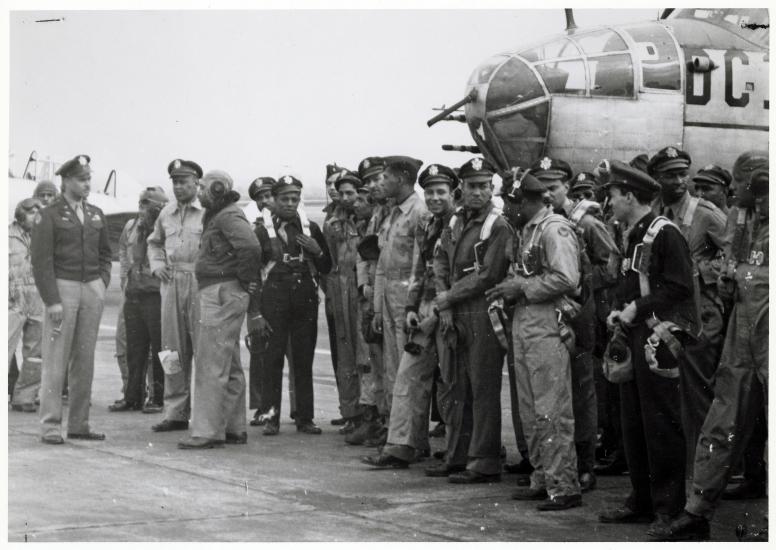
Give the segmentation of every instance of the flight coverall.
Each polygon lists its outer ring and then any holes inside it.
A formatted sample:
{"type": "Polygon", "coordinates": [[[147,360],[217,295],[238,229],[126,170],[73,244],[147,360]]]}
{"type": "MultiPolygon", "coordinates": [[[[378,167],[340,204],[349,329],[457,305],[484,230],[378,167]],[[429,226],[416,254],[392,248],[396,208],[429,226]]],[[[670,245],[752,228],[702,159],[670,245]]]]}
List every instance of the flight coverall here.
{"type": "Polygon", "coordinates": [[[465,463],[467,469],[485,475],[501,474],[501,406],[500,399],[504,352],[495,334],[487,311],[488,305],[484,293],[505,278],[509,264],[507,251],[512,247],[513,231],[502,217],[497,218],[484,245],[479,244],[481,229],[494,205],[490,203],[477,213],[468,213],[462,208],[454,214],[458,219],[453,227],[448,226],[443,229],[434,259],[434,277],[438,300],[442,296],[452,309],[455,327],[455,345],[450,342],[451,335],[445,334],[440,362],[439,405],[446,426],[447,458],[447,466],[461,466],[465,463]],[[475,245],[478,245],[480,265],[476,266],[475,245]],[[450,354],[451,345],[456,352],[450,354]]]}
{"type": "Polygon", "coordinates": [[[148,255],[151,272],[166,266],[172,267],[172,279],[168,282],[162,281],[160,289],[161,309],[162,349],[177,353],[179,361],[171,366],[178,372],[169,373],[165,370],[164,397],[164,421],[189,421],[191,406],[190,396],[192,376],[192,362],[200,319],[197,281],[195,275],[195,261],[198,253],[203,230],[202,221],[204,210],[197,199],[185,204],[172,201],[162,209],[155,223],[154,230],[148,238],[148,255]]]}
{"type": "MultiPolygon", "coordinates": [[[[622,309],[627,303],[635,302],[636,316],[627,329],[628,344],[631,352],[634,380],[620,384],[621,418],[625,453],[632,486],[626,505],[632,511],[643,515],[659,514],[670,518],[680,513],[685,501],[685,441],[681,424],[679,379],[660,376],[650,370],[645,353],[645,345],[652,332],[646,321],[654,317],[660,321],[673,322],[684,331],[687,340],[698,331],[693,292],[693,267],[687,242],[675,226],[666,224],[657,234],[652,244],[648,268],[649,294],[642,296],[639,273],[632,269],[635,247],[641,244],[655,215],[651,212],[634,224],[627,237],[627,244],[616,290],[615,309],[622,309]]],[[[658,359],[662,369],[671,365],[684,368],[683,354],[677,359],[666,356],[658,359]]]]}
{"type": "Polygon", "coordinates": [[[334,343],[337,351],[335,370],[340,406],[340,413],[343,418],[350,419],[360,415],[360,372],[368,362],[368,351],[358,326],[358,291],[356,279],[357,246],[362,237],[351,214],[339,208],[324,223],[324,233],[332,258],[332,269],[327,278],[327,298],[331,303],[336,338],[334,343]]]}
{"type": "Polygon", "coordinates": [[[688,491],[692,480],[695,448],[701,428],[714,395],[714,380],[724,341],[725,333],[723,304],[717,293],[717,282],[722,264],[722,253],[724,247],[726,215],[710,201],[691,197],[687,191],[683,198],[675,204],[663,207],[663,214],[678,225],[688,243],[693,260],[698,272],[700,291],[700,308],[702,331],[697,339],[686,344],[685,351],[685,368],[680,371],[680,382],[682,425],[687,445],[687,483],[688,491]],[[694,212],[687,215],[692,207],[694,212]],[[697,200],[697,206],[691,206],[697,200]]]}
{"type": "Polygon", "coordinates": [[[45,305],[63,304],[63,321],[56,327],[44,312],[43,331],[41,396],[40,416],[42,437],[61,436],[62,404],[62,389],[67,374],[69,391],[68,434],[90,434],[89,414],[94,366],[94,354],[106,290],[110,280],[112,253],[109,242],[107,221],[100,209],[84,201],[72,204],[62,195],[43,210],[33,229],[31,247],[33,271],[37,288],[45,305]]]}
{"type": "Polygon", "coordinates": [[[44,311],[43,303],[36,287],[32,268],[30,247],[31,243],[31,233],[25,230],[15,221],[9,225],[9,291],[8,314],[8,357],[10,363],[21,338],[22,346],[22,367],[13,389],[12,398],[12,405],[34,405],[37,398],[41,382],[41,353],[42,323],[44,311]]]}
{"type": "Polygon", "coordinates": [[[423,219],[417,229],[413,254],[413,265],[406,308],[407,313],[414,311],[419,317],[419,327],[409,336],[410,340],[419,346],[420,353],[416,355],[403,351],[396,377],[387,441],[382,452],[408,462],[414,462],[416,451],[430,451],[428,436],[428,417],[434,371],[438,364],[437,346],[442,345],[440,333],[437,329],[438,319],[433,303],[435,295],[433,264],[434,247],[443,229],[449,222],[450,214],[441,218],[423,219]]]}
{"type": "Polygon", "coordinates": [[[583,249],[590,263],[591,271],[589,285],[593,302],[591,311],[585,313],[585,323],[591,327],[588,333],[576,335],[576,348],[571,359],[572,399],[575,424],[574,429],[579,474],[593,472],[598,430],[598,408],[596,391],[595,370],[596,366],[600,369],[602,353],[606,346],[607,335],[605,321],[610,310],[608,296],[608,291],[616,282],[616,272],[609,259],[617,260],[617,246],[602,221],[595,217],[589,210],[577,219],[578,214],[573,211],[574,205],[568,200],[563,209],[565,214],[569,216],[577,234],[579,246],[583,249]]]}
{"type": "Polygon", "coordinates": [[[317,224],[310,222],[309,226],[310,236],[316,241],[322,252],[318,258],[311,258],[297,243],[296,236],[303,233],[300,218],[285,222],[273,216],[276,237],[270,238],[266,228],[262,227],[258,229],[259,241],[263,249],[272,249],[271,260],[274,264],[262,284],[260,311],[272,330],[266,351],[261,379],[262,405],[269,411],[273,406],[279,418],[281,408],[282,378],[285,353],[290,339],[293,344],[293,356],[297,426],[312,421],[314,416],[314,401],[312,371],[316,340],[319,298],[317,276],[328,273],[331,268],[331,258],[324,236],[317,224]]]}
{"type": "Polygon", "coordinates": [[[420,220],[428,215],[423,199],[414,191],[400,204],[395,205],[381,226],[378,235],[380,254],[376,268],[374,298],[374,313],[382,317],[384,385],[388,414],[390,414],[394,385],[401,355],[407,340],[405,329],[406,307],[412,267],[415,236],[420,220]]]}
{"type": "Polygon", "coordinates": [[[577,294],[580,277],[579,266],[579,247],[574,230],[567,220],[547,207],[539,211],[523,228],[520,235],[520,243],[515,252],[514,279],[519,283],[520,293],[513,313],[512,333],[520,415],[532,465],[531,489],[546,489],[550,498],[580,494],[577,470],[577,459],[574,441],[574,420],[572,400],[572,379],[569,352],[561,337],[557,302],[565,296],[577,294]]]}
{"type": "Polygon", "coordinates": [[[753,208],[740,215],[739,206],[730,210],[727,224],[728,246],[726,252],[728,284],[734,284],[733,304],[721,359],[716,375],[713,400],[703,424],[695,451],[694,476],[693,485],[685,509],[689,512],[711,520],[724,490],[732,469],[737,464],[748,444],[757,417],[767,403],[768,385],[768,289],[769,232],[767,219],[758,220],[753,208]],[[739,216],[744,218],[742,239],[733,238],[739,216]]]}
{"type": "MultiPolygon", "coordinates": [[[[258,285],[260,277],[261,247],[241,209],[233,203],[215,212],[206,212],[203,218],[204,226],[201,245],[195,269],[199,292],[200,327],[196,344],[195,360],[197,365],[194,375],[194,395],[191,423],[191,436],[223,441],[227,433],[239,435],[246,432],[246,385],[240,359],[240,331],[251,300],[247,289],[252,282],[258,285]]],[[[256,300],[251,306],[256,307],[256,300]]]]}

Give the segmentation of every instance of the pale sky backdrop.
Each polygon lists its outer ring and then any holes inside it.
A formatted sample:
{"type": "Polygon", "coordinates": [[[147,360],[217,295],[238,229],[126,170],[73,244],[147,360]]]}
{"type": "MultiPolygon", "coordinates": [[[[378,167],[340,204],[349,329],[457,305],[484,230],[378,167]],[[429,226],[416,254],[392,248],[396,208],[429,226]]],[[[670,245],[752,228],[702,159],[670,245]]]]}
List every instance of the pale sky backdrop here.
{"type": "MultiPolygon", "coordinates": [[[[10,12],[10,151],[16,154],[11,166],[20,171],[30,151],[65,159],[80,153],[90,154],[96,170],[120,169],[146,185],[167,183],[166,165],[175,157],[196,160],[205,169],[220,168],[229,172],[242,192],[256,176],[294,174],[304,182],[307,199],[322,195],[325,164],[334,162],[353,169],[367,155],[408,154],[427,161],[460,166],[471,154],[442,152],[440,144],[473,144],[464,123],[443,122],[430,129],[424,123],[436,113],[431,108],[461,100],[467,79],[476,66],[490,56],[565,30],[563,9],[528,10],[474,11],[406,10],[398,11],[113,11],[10,12]],[[65,21],[40,23],[34,21],[63,17],[65,21]]],[[[579,28],[658,18],[658,8],[634,10],[574,10],[579,28]]]]}

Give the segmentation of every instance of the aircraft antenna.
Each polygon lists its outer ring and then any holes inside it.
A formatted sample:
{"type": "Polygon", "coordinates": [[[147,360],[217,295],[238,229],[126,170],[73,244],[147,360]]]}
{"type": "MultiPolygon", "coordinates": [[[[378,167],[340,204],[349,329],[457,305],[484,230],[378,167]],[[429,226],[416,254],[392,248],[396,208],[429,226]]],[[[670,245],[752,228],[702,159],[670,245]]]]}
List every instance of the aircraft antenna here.
{"type": "Polygon", "coordinates": [[[22,174],[22,178],[28,179],[28,171],[31,163],[35,163],[35,173],[32,179],[36,179],[37,173],[37,154],[34,149],[31,153],[25,166],[25,168],[22,174]]]}
{"type": "Polygon", "coordinates": [[[574,20],[573,9],[568,8],[564,9],[566,20],[566,29],[565,29],[568,34],[572,34],[578,28],[574,20]]]}

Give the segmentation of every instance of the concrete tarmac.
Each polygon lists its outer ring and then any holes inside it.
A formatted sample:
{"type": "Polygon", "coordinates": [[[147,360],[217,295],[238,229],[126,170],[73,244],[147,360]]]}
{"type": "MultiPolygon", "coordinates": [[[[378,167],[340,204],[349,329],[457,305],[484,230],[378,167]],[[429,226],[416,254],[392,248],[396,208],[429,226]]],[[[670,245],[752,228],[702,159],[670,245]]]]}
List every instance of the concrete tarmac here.
{"type": "MultiPolygon", "coordinates": [[[[319,436],[298,434],[288,415],[288,402],[283,403],[281,433],[274,437],[261,436],[261,428],[249,427],[249,444],[202,451],[179,451],[176,444],[187,432],[153,433],[149,427],[160,420],[160,414],[145,415],[139,412],[109,413],[106,407],[120,397],[121,379],[113,354],[118,295],[115,280],[108,294],[97,350],[91,414],[92,430],[107,433],[103,442],[68,441],[60,447],[40,444],[37,414],[8,412],[8,541],[566,541],[646,541],[644,525],[604,525],[596,522],[599,511],[621,503],[630,489],[627,476],[599,477],[597,489],[583,496],[583,507],[561,512],[537,512],[533,503],[512,501],[509,497],[515,485],[515,476],[505,474],[500,483],[466,486],[448,484],[446,479],[424,477],[423,470],[432,460],[413,465],[406,471],[370,471],[358,458],[376,450],[346,445],[330,420],[339,416],[336,390],[322,305],[319,318],[318,348],[314,368],[316,421],[325,432],[319,436]]],[[[735,526],[745,523],[750,531],[766,526],[767,499],[744,503],[724,502],[713,525],[712,538],[718,541],[736,541],[735,526]]],[[[511,461],[517,461],[505,373],[501,399],[503,411],[503,440],[511,461]]],[[[243,348],[242,361],[248,378],[248,353],[243,348]]],[[[443,441],[432,439],[433,450],[441,450],[443,441]]]]}

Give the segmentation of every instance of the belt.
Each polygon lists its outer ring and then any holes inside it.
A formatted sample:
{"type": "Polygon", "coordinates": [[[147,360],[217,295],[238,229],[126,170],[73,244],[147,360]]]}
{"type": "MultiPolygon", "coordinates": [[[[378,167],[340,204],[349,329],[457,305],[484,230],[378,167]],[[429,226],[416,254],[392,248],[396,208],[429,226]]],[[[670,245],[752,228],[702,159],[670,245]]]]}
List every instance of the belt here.
{"type": "Polygon", "coordinates": [[[174,271],[187,272],[195,272],[195,262],[177,262],[169,265],[174,271]]]}

